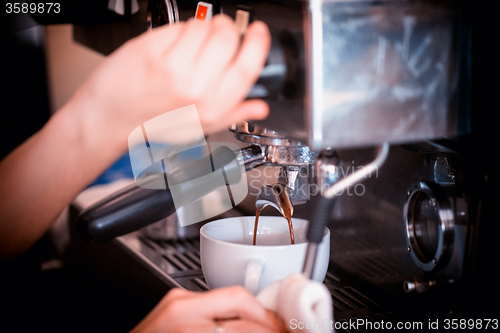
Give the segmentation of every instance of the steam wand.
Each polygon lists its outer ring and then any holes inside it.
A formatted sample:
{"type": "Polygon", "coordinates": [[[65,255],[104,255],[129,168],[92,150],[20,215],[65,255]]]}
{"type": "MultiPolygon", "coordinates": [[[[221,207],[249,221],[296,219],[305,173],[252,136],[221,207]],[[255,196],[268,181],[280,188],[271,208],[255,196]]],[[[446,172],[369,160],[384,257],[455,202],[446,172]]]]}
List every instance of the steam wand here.
{"type": "Polygon", "coordinates": [[[318,199],[316,207],[313,217],[309,225],[307,235],[308,244],[306,252],[302,274],[311,279],[313,276],[318,247],[322,240],[324,229],[329,218],[329,214],[333,199],[349,187],[360,182],[365,178],[370,177],[378,168],[382,166],[388,155],[390,145],[386,142],[377,148],[377,155],[373,161],[364,167],[337,182],[326,190],[322,194],[318,199]]]}

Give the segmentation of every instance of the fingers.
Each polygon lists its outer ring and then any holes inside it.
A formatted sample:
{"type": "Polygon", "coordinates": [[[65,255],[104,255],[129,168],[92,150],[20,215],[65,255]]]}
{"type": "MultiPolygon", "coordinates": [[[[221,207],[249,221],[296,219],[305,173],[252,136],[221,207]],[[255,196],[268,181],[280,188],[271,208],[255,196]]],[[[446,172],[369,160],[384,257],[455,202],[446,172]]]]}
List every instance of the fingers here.
{"type": "Polygon", "coordinates": [[[132,333],[147,332],[164,332],[168,326],[167,332],[182,332],[197,333],[214,332],[217,325],[223,326],[226,333],[237,332],[248,332],[277,333],[286,332],[283,322],[276,317],[274,313],[264,308],[253,295],[240,286],[216,289],[206,292],[194,292],[178,289],[172,289],[144,319],[133,329],[132,333]]]}
{"type": "MultiPolygon", "coordinates": [[[[261,101],[244,101],[263,68],[270,46],[270,34],[265,23],[255,22],[250,25],[242,42],[233,20],[224,15],[216,15],[213,20],[208,22],[195,20],[179,23],[166,27],[159,27],[145,34],[131,47],[132,55],[139,48],[139,54],[146,52],[147,56],[143,57],[137,71],[130,73],[123,71],[123,63],[130,63],[130,52],[126,54],[118,72],[128,73],[130,77],[118,81],[123,82],[136,82],[145,81],[140,91],[145,97],[137,98],[133,103],[144,105],[143,101],[148,101],[148,114],[156,115],[160,112],[192,104],[196,105],[203,129],[207,135],[222,129],[235,122],[265,118],[269,111],[267,105],[261,101]]],[[[128,100],[130,96],[134,97],[137,90],[127,89],[120,100],[128,100]]]]}
{"type": "Polygon", "coordinates": [[[254,120],[259,120],[264,119],[268,116],[269,112],[269,107],[267,103],[262,100],[254,99],[256,100],[249,100],[242,102],[231,109],[228,112],[221,115],[219,117],[216,121],[211,121],[210,125],[204,124],[203,130],[207,133],[211,133],[216,132],[225,128],[228,128],[231,124],[236,123],[243,121],[254,120]]]}
{"type": "Polygon", "coordinates": [[[219,325],[224,327],[226,333],[235,332],[272,332],[274,333],[286,331],[281,320],[277,318],[273,312],[266,309],[259,303],[257,299],[241,286],[225,287],[207,292],[199,293],[195,292],[191,293],[192,298],[178,298],[176,302],[176,306],[190,309],[197,309],[197,315],[201,317],[205,318],[206,322],[211,324],[217,321],[219,325]]]}
{"type": "Polygon", "coordinates": [[[271,40],[270,34],[266,25],[262,22],[256,21],[249,26],[239,52],[233,62],[230,64],[228,69],[220,83],[219,92],[220,96],[228,97],[237,100],[241,100],[245,98],[248,92],[257,79],[265,63],[270,46],[271,40]]]}
{"type": "Polygon", "coordinates": [[[185,311],[188,313],[193,309],[197,309],[197,315],[201,316],[210,321],[218,319],[223,319],[238,318],[255,321],[265,324],[269,319],[269,315],[266,309],[259,303],[257,299],[244,288],[240,286],[233,286],[224,288],[216,289],[206,292],[178,292],[174,295],[168,295],[165,304],[169,302],[175,303],[176,310],[179,310],[179,315],[185,311]]]}
{"type": "Polygon", "coordinates": [[[211,31],[211,26],[205,22],[193,19],[189,19],[186,23],[185,27],[174,48],[167,52],[168,54],[168,61],[170,61],[174,64],[180,64],[190,66],[196,61],[200,50],[206,42],[207,38],[211,31]]]}
{"type": "Polygon", "coordinates": [[[232,123],[247,120],[262,119],[266,117],[269,111],[268,106],[262,101],[253,100],[243,102],[251,88],[257,79],[262,69],[268,54],[271,40],[269,31],[266,25],[261,22],[254,22],[249,27],[243,41],[238,50],[227,64],[225,69],[221,73],[220,77],[216,84],[212,87],[213,93],[207,98],[208,104],[197,105],[204,130],[208,134],[222,129],[232,123]],[[213,105],[219,105],[214,108],[213,105]]]}
{"type": "Polygon", "coordinates": [[[238,318],[259,322],[265,324],[268,318],[268,315],[264,307],[259,303],[255,297],[242,287],[238,286],[222,288],[200,294],[196,301],[200,310],[199,314],[209,320],[221,319],[238,318]]]}
{"type": "Polygon", "coordinates": [[[199,51],[195,66],[195,71],[198,78],[197,84],[204,88],[209,87],[219,80],[221,74],[233,58],[239,46],[240,38],[232,19],[225,15],[216,15],[212,22],[212,29],[203,48],[199,51]]]}
{"type": "MultiPolygon", "coordinates": [[[[146,51],[152,58],[157,59],[161,57],[167,51],[171,49],[173,45],[177,42],[182,35],[186,26],[185,22],[180,22],[174,25],[167,25],[159,27],[147,32],[144,36],[144,41],[147,45],[146,47],[146,51]]],[[[143,40],[140,37],[139,40],[143,40]]]]}
{"type": "Polygon", "coordinates": [[[269,113],[269,105],[265,102],[261,100],[255,99],[257,100],[249,100],[242,103],[237,107],[233,111],[229,120],[233,123],[243,120],[259,120],[263,119],[267,117],[269,113]]]}

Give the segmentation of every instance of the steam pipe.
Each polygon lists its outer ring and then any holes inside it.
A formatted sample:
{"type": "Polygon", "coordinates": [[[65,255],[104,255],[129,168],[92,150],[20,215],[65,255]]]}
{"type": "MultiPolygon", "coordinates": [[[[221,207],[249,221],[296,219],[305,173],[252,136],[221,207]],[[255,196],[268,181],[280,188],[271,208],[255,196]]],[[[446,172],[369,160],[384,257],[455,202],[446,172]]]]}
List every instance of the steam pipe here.
{"type": "Polygon", "coordinates": [[[318,201],[314,211],[314,215],[308,227],[307,239],[309,243],[307,249],[303,269],[303,275],[312,279],[316,258],[318,245],[322,240],[324,229],[329,219],[329,213],[335,197],[336,197],[350,186],[358,183],[372,175],[378,168],[382,166],[388,155],[390,145],[386,142],[377,148],[377,156],[372,162],[345,178],[337,182],[331,187],[324,191],[318,201]]]}

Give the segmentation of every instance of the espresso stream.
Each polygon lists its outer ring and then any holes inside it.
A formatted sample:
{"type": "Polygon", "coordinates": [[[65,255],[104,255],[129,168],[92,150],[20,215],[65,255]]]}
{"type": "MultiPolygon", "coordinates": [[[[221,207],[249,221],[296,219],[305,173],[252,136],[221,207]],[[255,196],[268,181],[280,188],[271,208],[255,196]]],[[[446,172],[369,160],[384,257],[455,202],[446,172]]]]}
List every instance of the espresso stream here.
{"type": "MultiPolygon", "coordinates": [[[[280,192],[280,200],[282,205],[283,211],[283,216],[288,222],[291,244],[294,244],[294,233],[292,221],[291,216],[292,218],[292,209],[290,201],[285,192],[283,188],[280,192]]],[[[256,211],[256,215],[254,229],[253,241],[253,245],[256,245],[256,239],[257,235],[258,223],[259,218],[261,209],[257,209],[256,211]]]]}

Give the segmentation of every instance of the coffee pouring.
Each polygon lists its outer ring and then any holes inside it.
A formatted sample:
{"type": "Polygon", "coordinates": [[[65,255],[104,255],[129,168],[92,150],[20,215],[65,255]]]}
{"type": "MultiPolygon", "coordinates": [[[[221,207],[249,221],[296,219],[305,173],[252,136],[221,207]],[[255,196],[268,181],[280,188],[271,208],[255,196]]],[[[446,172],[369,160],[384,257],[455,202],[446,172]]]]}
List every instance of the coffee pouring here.
{"type": "Polygon", "coordinates": [[[256,200],[256,214],[254,232],[253,245],[256,245],[256,240],[258,228],[258,222],[261,211],[266,207],[269,206],[276,208],[288,222],[290,234],[290,240],[291,244],[294,244],[294,234],[292,221],[293,211],[293,206],[290,200],[289,194],[289,190],[286,185],[277,183],[271,186],[264,186],[256,200]]]}

